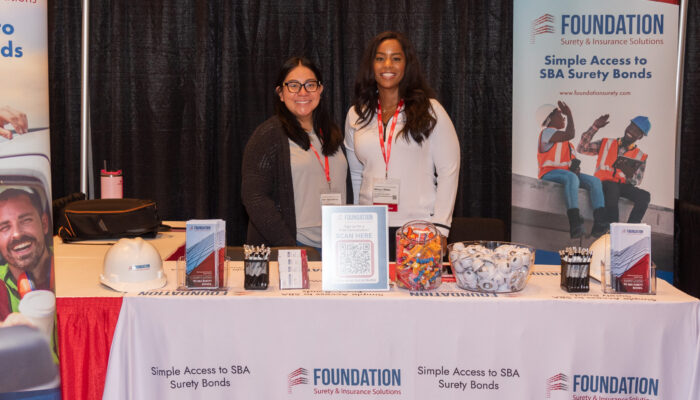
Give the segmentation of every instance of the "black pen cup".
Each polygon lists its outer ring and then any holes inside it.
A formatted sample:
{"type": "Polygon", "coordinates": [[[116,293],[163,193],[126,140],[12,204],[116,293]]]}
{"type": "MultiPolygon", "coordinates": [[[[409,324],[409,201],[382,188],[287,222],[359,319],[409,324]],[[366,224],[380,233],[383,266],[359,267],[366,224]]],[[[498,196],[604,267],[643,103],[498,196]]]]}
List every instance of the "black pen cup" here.
{"type": "Polygon", "coordinates": [[[266,290],[269,284],[269,264],[268,260],[250,260],[246,259],[244,262],[244,271],[245,275],[244,282],[244,288],[247,290],[266,290]]]}
{"type": "Polygon", "coordinates": [[[570,262],[562,260],[561,263],[561,287],[569,293],[580,292],[589,292],[590,288],[590,262],[570,262]]]}

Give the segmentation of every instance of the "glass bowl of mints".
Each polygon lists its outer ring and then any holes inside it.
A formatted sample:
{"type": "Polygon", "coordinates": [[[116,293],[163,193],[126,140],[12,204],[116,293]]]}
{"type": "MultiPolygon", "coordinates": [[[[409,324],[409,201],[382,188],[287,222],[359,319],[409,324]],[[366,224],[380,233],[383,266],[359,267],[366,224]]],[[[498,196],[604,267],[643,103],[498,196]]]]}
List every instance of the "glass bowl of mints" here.
{"type": "Polygon", "coordinates": [[[525,287],[534,262],[535,251],[532,247],[518,243],[495,241],[473,241],[471,242],[457,242],[448,244],[448,252],[452,270],[458,286],[463,289],[480,292],[499,293],[505,293],[521,291],[525,287]]]}

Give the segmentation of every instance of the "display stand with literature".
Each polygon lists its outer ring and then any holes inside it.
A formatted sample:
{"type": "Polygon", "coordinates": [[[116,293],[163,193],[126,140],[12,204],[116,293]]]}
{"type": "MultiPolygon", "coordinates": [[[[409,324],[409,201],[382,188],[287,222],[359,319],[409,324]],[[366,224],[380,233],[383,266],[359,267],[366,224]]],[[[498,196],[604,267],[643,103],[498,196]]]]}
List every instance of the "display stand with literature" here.
{"type": "Polygon", "coordinates": [[[323,290],[330,291],[336,290],[355,291],[363,290],[368,291],[389,289],[389,275],[387,205],[379,206],[323,206],[322,212],[323,258],[322,283],[323,290]]]}

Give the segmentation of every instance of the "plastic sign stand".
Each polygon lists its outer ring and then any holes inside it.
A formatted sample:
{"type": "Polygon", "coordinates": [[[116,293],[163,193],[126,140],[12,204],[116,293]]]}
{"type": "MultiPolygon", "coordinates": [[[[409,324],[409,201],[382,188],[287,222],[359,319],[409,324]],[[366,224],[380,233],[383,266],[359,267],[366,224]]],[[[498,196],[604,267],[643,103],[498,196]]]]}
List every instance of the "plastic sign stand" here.
{"type": "Polygon", "coordinates": [[[322,286],[324,291],[366,291],[389,290],[388,228],[387,205],[376,205],[374,206],[323,206],[322,211],[323,253],[322,286]]]}

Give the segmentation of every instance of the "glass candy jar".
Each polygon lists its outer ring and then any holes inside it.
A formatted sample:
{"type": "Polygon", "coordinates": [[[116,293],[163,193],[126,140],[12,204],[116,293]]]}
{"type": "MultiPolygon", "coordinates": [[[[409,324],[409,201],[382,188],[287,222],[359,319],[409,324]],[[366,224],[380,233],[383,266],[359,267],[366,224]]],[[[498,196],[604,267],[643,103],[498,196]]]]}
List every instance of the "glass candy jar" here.
{"type": "Polygon", "coordinates": [[[396,285],[414,291],[435,289],[441,285],[442,265],[442,243],[440,234],[436,227],[429,222],[415,220],[405,224],[396,232],[396,285]]]}

